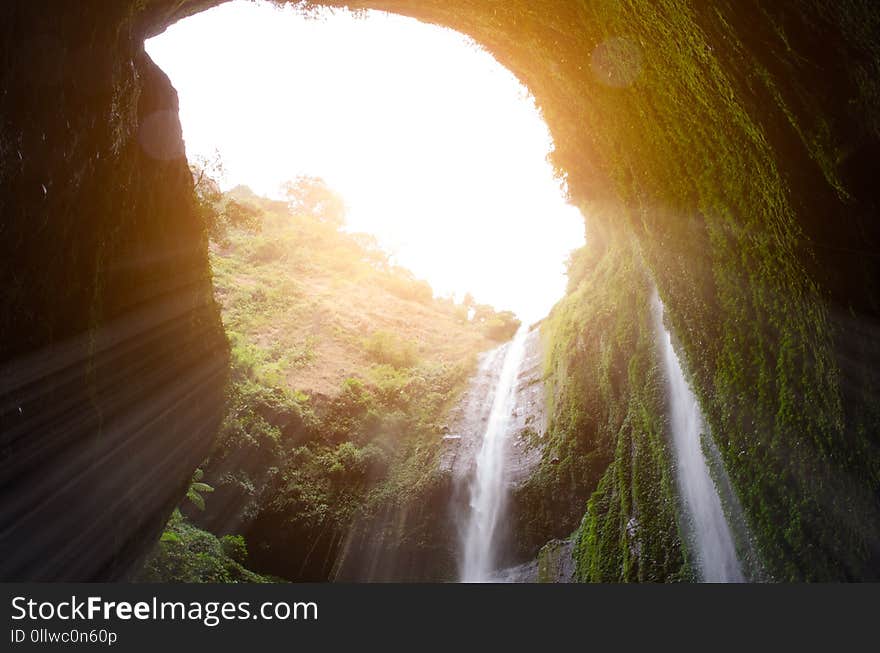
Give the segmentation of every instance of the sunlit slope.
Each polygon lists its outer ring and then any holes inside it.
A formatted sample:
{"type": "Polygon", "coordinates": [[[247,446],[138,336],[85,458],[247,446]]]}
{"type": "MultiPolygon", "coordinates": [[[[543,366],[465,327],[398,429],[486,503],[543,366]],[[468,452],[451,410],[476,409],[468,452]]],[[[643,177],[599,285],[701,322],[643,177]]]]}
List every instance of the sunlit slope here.
{"type": "Polygon", "coordinates": [[[468,321],[468,308],[443,299],[434,299],[429,284],[416,280],[407,270],[393,266],[371,238],[364,234],[348,234],[309,215],[292,215],[284,203],[261,199],[238,190],[240,202],[257,210],[254,229],[229,227],[211,246],[216,296],[222,305],[223,319],[231,343],[235,367],[243,374],[268,385],[280,385],[311,395],[333,395],[344,379],[354,376],[370,380],[373,365],[401,363],[403,367],[452,365],[466,362],[472,355],[494,344],[486,334],[487,324],[468,321]]]}

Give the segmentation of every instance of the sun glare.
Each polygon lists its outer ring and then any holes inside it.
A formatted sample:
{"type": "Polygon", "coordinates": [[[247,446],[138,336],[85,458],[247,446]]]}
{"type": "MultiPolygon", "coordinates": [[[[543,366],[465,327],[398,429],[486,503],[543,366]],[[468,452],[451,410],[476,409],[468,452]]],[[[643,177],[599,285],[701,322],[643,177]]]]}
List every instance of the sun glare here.
{"type": "Polygon", "coordinates": [[[219,151],[224,163],[223,188],[244,184],[263,196],[281,197],[281,184],[302,174],[321,177],[346,200],[348,230],[372,233],[399,263],[431,283],[437,295],[472,293],[478,301],[513,310],[528,321],[542,318],[564,291],[564,261],[571,250],[583,245],[583,219],[578,210],[567,204],[547,158],[552,143],[549,132],[526,89],[490,55],[460,33],[377,11],[358,16],[342,11],[324,11],[316,18],[268,4],[233,2],[181,21],[147,43],[148,53],[169,76],[178,91],[187,155],[192,159],[219,151]]]}

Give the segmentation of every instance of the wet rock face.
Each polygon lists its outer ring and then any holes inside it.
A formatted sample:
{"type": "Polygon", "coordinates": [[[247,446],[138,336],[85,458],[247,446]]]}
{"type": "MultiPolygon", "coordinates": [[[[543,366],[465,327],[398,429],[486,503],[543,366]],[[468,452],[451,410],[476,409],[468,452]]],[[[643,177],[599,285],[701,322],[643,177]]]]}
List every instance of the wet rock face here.
{"type": "Polygon", "coordinates": [[[122,578],[153,541],[211,442],[221,410],[227,347],[211,292],[205,234],[191,203],[192,182],[183,153],[176,94],[165,75],[144,54],[136,16],[124,2],[54,3],[49,11],[39,3],[11,2],[0,8],[0,248],[0,265],[4,302],[0,318],[0,445],[2,452],[0,515],[0,579],[85,580],[122,578]]]}
{"type": "MultiPolygon", "coordinates": [[[[505,480],[511,490],[519,486],[531,475],[541,458],[546,421],[542,369],[544,355],[539,328],[535,326],[526,339],[524,359],[518,372],[515,388],[516,404],[505,445],[505,480]]],[[[506,344],[481,355],[478,368],[464,397],[451,411],[449,416],[450,424],[443,438],[443,448],[439,463],[441,472],[450,474],[455,484],[465,488],[473,475],[477,457],[489,418],[507,346],[506,344]]]]}
{"type": "MultiPolygon", "coordinates": [[[[503,449],[503,477],[506,490],[496,534],[496,551],[501,566],[513,565],[531,557],[533,552],[520,550],[515,530],[519,523],[521,506],[510,500],[532,476],[540,463],[546,442],[546,416],[542,373],[544,356],[540,327],[536,325],[527,336],[523,360],[517,373],[514,389],[516,401],[504,436],[503,449]]],[[[465,529],[478,457],[489,421],[502,368],[509,342],[481,355],[478,369],[461,401],[450,411],[450,433],[444,436],[439,465],[441,473],[448,474],[451,481],[449,516],[450,527],[458,530],[459,541],[465,529]]],[[[461,542],[454,542],[454,554],[460,554],[461,542]]],[[[542,542],[551,537],[552,533],[538,535],[542,542]]]]}

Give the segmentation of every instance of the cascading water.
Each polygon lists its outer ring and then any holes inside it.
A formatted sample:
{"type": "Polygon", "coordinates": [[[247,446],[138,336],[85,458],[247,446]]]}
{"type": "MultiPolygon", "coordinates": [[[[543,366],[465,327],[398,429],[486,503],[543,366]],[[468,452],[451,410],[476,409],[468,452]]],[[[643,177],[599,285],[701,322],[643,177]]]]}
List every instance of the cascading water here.
{"type": "Polygon", "coordinates": [[[656,293],[653,300],[654,317],[669,394],[672,448],[676,464],[677,483],[697,560],[697,567],[703,582],[744,582],[744,576],[738,559],[730,526],[725,516],[718,491],[712,479],[701,442],[705,426],[699,405],[687,382],[672,343],[671,333],[663,325],[663,305],[656,293]]]}
{"type": "Polygon", "coordinates": [[[487,582],[495,566],[495,532],[504,502],[505,481],[504,476],[504,444],[512,423],[512,417],[516,407],[516,380],[523,361],[528,328],[522,325],[507,347],[493,402],[476,461],[476,471],[470,487],[469,515],[464,533],[461,578],[462,582],[487,582]]]}

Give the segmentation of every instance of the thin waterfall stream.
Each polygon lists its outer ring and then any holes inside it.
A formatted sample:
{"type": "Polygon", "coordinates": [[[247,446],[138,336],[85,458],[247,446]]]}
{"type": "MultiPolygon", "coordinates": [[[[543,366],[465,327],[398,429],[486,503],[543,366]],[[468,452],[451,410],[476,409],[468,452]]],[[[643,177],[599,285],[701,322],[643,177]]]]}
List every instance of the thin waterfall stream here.
{"type": "Polygon", "coordinates": [[[496,561],[496,532],[503,505],[506,486],[504,471],[504,445],[510,430],[516,405],[516,382],[525,354],[528,327],[523,324],[507,346],[491,409],[476,460],[476,471],[470,486],[469,511],[463,538],[463,556],[461,566],[461,581],[466,582],[487,582],[495,569],[496,561]]]}
{"type": "Polygon", "coordinates": [[[725,515],[720,496],[711,475],[702,444],[703,435],[707,430],[698,401],[688,384],[678,357],[673,346],[671,334],[663,322],[663,305],[655,291],[653,302],[655,325],[669,397],[671,435],[677,482],[686,524],[697,561],[697,570],[703,582],[744,582],[745,578],[738,558],[730,525],[725,515]]]}

